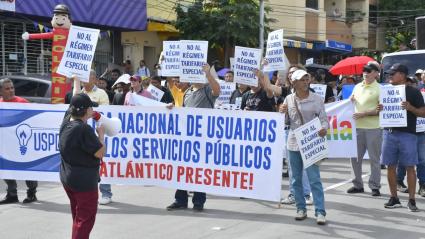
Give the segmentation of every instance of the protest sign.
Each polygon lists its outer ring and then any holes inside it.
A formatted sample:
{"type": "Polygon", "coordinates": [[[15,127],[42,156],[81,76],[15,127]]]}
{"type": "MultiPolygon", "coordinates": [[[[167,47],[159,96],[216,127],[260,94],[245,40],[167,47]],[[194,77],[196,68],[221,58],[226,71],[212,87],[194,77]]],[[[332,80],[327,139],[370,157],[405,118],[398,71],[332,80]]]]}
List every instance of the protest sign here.
{"type": "Polygon", "coordinates": [[[267,46],[266,50],[265,59],[267,59],[268,64],[264,66],[264,71],[267,72],[281,70],[286,70],[287,66],[284,59],[285,56],[283,44],[283,29],[281,29],[269,33],[267,42],[267,46]]]}
{"type": "Polygon", "coordinates": [[[354,89],[355,85],[344,85],[342,88],[342,98],[343,100],[348,99],[350,98],[354,89]]]}
{"type": "Polygon", "coordinates": [[[307,168],[313,164],[324,158],[328,157],[328,146],[327,142],[326,137],[320,137],[318,133],[322,128],[319,118],[317,117],[309,122],[294,130],[295,135],[303,161],[304,168],[307,168]]]}
{"type": "Polygon", "coordinates": [[[236,83],[223,81],[224,80],[219,80],[220,90],[220,94],[218,98],[216,100],[215,105],[216,107],[214,108],[218,108],[220,105],[229,104],[230,102],[230,98],[232,93],[236,88],[236,83]]]}
{"type": "Polygon", "coordinates": [[[156,101],[161,101],[162,98],[164,94],[164,91],[160,90],[162,89],[159,89],[151,84],[150,84],[147,89],[147,91],[149,91],[156,101]]]}
{"type": "Polygon", "coordinates": [[[65,76],[70,77],[74,75],[78,77],[81,81],[85,82],[89,82],[89,77],[91,66],[94,56],[98,39],[99,34],[99,30],[95,29],[80,27],[72,25],[69,32],[68,38],[63,56],[58,68],[56,72],[65,76]]]}
{"type": "MultiPolygon", "coordinates": [[[[113,137],[105,136],[106,151],[100,171],[102,183],[134,185],[152,185],[228,196],[252,198],[279,202],[281,193],[282,145],[285,145],[283,130],[283,114],[260,112],[244,112],[206,109],[180,108],[168,109],[161,107],[115,106],[111,105],[95,108],[106,116],[119,118],[122,124],[121,133],[113,137]]],[[[59,181],[60,156],[58,144],[59,138],[59,130],[67,105],[0,103],[0,177],[20,180],[59,181]]],[[[95,122],[89,120],[89,125],[94,126],[95,122]]]]}
{"type": "Polygon", "coordinates": [[[235,49],[235,62],[234,69],[235,67],[234,74],[235,74],[234,79],[235,83],[243,84],[251,86],[258,86],[258,78],[253,71],[260,68],[261,54],[261,50],[259,49],[242,47],[236,46],[235,49]]]}
{"type": "Polygon", "coordinates": [[[308,58],[306,61],[305,65],[315,64],[314,63],[314,58],[308,58]]]}
{"type": "Polygon", "coordinates": [[[129,105],[136,106],[165,106],[166,104],[159,101],[155,100],[142,96],[141,96],[136,93],[130,93],[129,101],[129,105]]]}
{"type": "MultiPolygon", "coordinates": [[[[425,132],[425,118],[419,117],[417,117],[416,131],[417,133],[421,132],[425,132]]],[[[425,101],[425,92],[421,92],[422,95],[425,101]]]]}
{"type": "Polygon", "coordinates": [[[161,63],[161,75],[166,77],[179,76],[180,74],[180,41],[164,41],[163,44],[163,55],[164,59],[161,63]]]}
{"type": "Polygon", "coordinates": [[[385,85],[380,87],[380,97],[379,101],[383,106],[383,110],[379,112],[379,117],[380,127],[407,127],[407,111],[402,109],[401,104],[404,100],[406,102],[405,85],[399,85],[395,86],[391,85],[385,85]]]}
{"type": "Polygon", "coordinates": [[[323,103],[325,101],[327,85],[319,84],[310,84],[310,86],[315,92],[317,94],[323,99],[323,103]]]}
{"type": "Polygon", "coordinates": [[[183,40],[185,41],[180,41],[180,82],[199,83],[206,83],[207,81],[205,74],[202,68],[207,61],[208,45],[208,41],[189,41],[183,40]]]}

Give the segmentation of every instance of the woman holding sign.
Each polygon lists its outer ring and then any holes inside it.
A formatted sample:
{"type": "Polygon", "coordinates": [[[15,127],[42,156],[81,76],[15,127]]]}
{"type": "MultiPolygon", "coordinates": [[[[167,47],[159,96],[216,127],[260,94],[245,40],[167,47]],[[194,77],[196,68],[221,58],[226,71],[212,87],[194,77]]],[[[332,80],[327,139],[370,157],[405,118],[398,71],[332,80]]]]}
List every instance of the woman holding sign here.
{"type": "MultiPolygon", "coordinates": [[[[319,95],[310,92],[309,87],[310,76],[305,70],[296,70],[291,77],[293,84],[294,92],[286,97],[282,108],[287,115],[286,119],[290,129],[287,144],[289,155],[289,160],[293,176],[291,183],[294,190],[297,211],[296,220],[303,220],[307,217],[306,208],[306,202],[304,197],[302,177],[303,169],[303,160],[301,154],[294,132],[294,130],[317,117],[319,118],[322,128],[317,134],[321,137],[325,137],[329,126],[323,101],[319,95]]],[[[315,213],[318,225],[323,225],[327,222],[325,218],[326,214],[324,204],[324,194],[320,176],[319,165],[313,164],[306,169],[313,196],[315,208],[315,213]]]]}

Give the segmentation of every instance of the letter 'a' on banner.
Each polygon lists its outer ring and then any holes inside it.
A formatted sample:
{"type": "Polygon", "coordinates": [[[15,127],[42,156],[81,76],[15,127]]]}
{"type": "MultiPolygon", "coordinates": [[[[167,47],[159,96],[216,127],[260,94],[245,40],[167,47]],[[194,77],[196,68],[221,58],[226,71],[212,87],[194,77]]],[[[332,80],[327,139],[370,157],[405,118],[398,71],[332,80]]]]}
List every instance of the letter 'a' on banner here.
{"type": "Polygon", "coordinates": [[[407,127],[407,111],[402,109],[401,104],[404,101],[406,101],[406,94],[405,85],[395,85],[397,86],[389,85],[384,85],[380,87],[380,96],[379,103],[383,105],[383,110],[379,114],[379,119],[380,127],[407,127]]]}
{"type": "Polygon", "coordinates": [[[208,41],[197,41],[182,40],[180,43],[180,72],[179,76],[180,78],[180,82],[199,83],[207,83],[205,72],[203,70],[203,65],[207,63],[208,45],[208,41]]]}
{"type": "Polygon", "coordinates": [[[283,36],[284,34],[283,29],[281,29],[269,33],[267,42],[267,46],[266,50],[265,59],[267,59],[268,63],[269,64],[265,65],[263,70],[266,72],[285,70],[289,67],[289,66],[285,60],[285,56],[283,44],[283,36]]]}
{"type": "Polygon", "coordinates": [[[308,167],[322,159],[328,157],[328,146],[326,137],[321,137],[317,134],[322,128],[319,118],[316,118],[294,130],[294,133],[296,137],[297,142],[303,161],[304,168],[308,168],[308,167]]]}
{"type": "Polygon", "coordinates": [[[68,77],[72,77],[74,75],[80,80],[84,82],[88,82],[92,63],[94,56],[99,35],[100,30],[76,26],[72,25],[70,29],[66,46],[62,59],[60,63],[57,71],[58,73],[68,77]]]}
{"type": "Polygon", "coordinates": [[[242,47],[236,46],[235,49],[234,78],[234,82],[237,83],[256,87],[258,84],[258,78],[255,74],[255,70],[260,68],[261,54],[261,49],[242,47]]]}

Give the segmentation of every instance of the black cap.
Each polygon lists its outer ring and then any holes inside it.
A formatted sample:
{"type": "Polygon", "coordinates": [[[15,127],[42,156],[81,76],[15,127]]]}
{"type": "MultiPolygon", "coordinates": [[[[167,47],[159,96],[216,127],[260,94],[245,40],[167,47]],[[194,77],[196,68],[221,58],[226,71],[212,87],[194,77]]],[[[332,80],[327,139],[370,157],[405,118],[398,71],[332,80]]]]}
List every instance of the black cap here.
{"type": "Polygon", "coordinates": [[[68,6],[67,6],[64,4],[59,4],[55,6],[53,13],[56,14],[62,14],[70,16],[70,12],[68,6]]]}
{"type": "Polygon", "coordinates": [[[363,71],[368,70],[373,70],[379,72],[379,70],[378,66],[373,63],[368,63],[368,64],[364,66],[363,71]]]}
{"type": "Polygon", "coordinates": [[[70,106],[74,107],[76,111],[78,111],[89,108],[90,107],[96,107],[99,105],[96,103],[91,101],[91,100],[88,95],[83,93],[80,93],[75,95],[71,98],[70,105],[70,106]]]}
{"type": "Polygon", "coordinates": [[[405,73],[403,74],[408,75],[408,68],[404,65],[399,63],[395,63],[397,64],[392,65],[390,69],[385,72],[389,74],[393,74],[397,72],[405,73]]]}

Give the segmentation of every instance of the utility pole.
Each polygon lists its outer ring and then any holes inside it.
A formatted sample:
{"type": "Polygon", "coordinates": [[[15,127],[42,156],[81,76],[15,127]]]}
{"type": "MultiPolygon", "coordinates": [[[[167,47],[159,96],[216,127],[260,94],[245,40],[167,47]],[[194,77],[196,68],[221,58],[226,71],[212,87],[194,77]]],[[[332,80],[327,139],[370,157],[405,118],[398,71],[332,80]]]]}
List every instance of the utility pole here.
{"type": "Polygon", "coordinates": [[[264,42],[264,0],[260,0],[260,19],[259,39],[259,49],[261,49],[261,54],[263,54],[264,42]]]}

